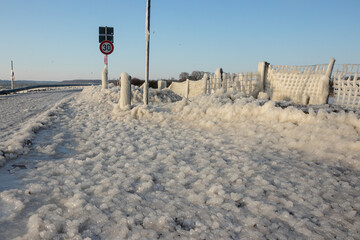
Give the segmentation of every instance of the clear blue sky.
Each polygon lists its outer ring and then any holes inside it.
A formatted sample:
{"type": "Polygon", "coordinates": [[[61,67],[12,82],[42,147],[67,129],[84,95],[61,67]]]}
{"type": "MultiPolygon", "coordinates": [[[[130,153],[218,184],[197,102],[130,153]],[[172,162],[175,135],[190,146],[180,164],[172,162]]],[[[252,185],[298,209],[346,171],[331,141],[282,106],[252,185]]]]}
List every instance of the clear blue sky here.
{"type": "MultiPolygon", "coordinates": [[[[225,72],[240,72],[257,70],[258,61],[267,61],[272,64],[305,65],[328,63],[331,57],[335,57],[337,63],[360,63],[360,0],[188,0],[152,0],[151,21],[150,79],[178,77],[181,72],[190,72],[197,70],[214,72],[217,67],[222,67],[225,72]]],[[[98,26],[114,26],[115,36],[115,50],[109,57],[109,79],[118,78],[122,72],[127,72],[134,77],[144,78],[145,64],[145,20],[146,0],[113,0],[103,1],[81,0],[0,0],[0,79],[10,79],[10,61],[14,60],[16,79],[39,80],[100,79],[103,66],[103,55],[99,52],[98,33],[98,26]]]]}

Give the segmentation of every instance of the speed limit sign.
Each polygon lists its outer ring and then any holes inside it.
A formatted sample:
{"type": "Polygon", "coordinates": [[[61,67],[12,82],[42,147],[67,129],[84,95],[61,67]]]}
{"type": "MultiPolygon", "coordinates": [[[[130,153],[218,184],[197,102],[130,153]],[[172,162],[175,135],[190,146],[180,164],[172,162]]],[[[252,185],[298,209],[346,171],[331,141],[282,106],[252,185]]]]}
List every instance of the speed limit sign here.
{"type": "Polygon", "coordinates": [[[102,41],[100,44],[100,50],[103,54],[108,55],[112,53],[114,49],[114,47],[112,43],[112,42],[105,40],[106,41],[102,41]]]}

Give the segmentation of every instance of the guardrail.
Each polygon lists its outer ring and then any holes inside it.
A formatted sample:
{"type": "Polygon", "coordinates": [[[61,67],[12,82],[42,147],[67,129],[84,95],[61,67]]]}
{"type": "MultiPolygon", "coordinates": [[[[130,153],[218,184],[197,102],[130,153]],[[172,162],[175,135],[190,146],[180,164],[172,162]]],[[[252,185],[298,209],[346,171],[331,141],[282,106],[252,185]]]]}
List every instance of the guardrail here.
{"type": "Polygon", "coordinates": [[[22,91],[34,89],[41,88],[45,88],[56,87],[54,88],[61,87],[70,87],[81,86],[85,86],[100,85],[98,84],[55,84],[51,85],[39,85],[31,86],[20,88],[5,90],[0,90],[0,95],[4,95],[12,93],[14,93],[22,91]]]}

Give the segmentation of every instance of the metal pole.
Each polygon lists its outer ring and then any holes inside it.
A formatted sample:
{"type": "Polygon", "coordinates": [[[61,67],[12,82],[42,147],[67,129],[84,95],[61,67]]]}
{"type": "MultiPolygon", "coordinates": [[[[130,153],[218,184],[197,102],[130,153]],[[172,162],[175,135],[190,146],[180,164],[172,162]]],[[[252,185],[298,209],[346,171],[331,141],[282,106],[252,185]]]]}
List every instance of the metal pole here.
{"type": "Polygon", "coordinates": [[[145,76],[145,82],[143,91],[144,91],[143,99],[145,105],[148,105],[148,89],[149,71],[149,54],[150,36],[150,4],[151,6],[150,0],[147,0],[146,20],[146,27],[145,31],[146,43],[146,57],[145,76]]]}
{"type": "MultiPolygon", "coordinates": [[[[105,78],[104,81],[102,88],[104,89],[107,89],[108,87],[108,57],[109,56],[105,55],[105,65],[104,72],[105,70],[104,77],[105,78]]],[[[105,41],[107,41],[107,26],[105,26],[105,41]]]]}

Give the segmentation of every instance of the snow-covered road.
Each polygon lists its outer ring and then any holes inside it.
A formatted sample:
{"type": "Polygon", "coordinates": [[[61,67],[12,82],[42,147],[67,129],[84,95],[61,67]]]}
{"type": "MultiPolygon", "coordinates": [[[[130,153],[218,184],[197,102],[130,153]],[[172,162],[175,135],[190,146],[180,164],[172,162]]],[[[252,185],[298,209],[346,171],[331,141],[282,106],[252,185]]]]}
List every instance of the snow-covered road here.
{"type": "Polygon", "coordinates": [[[263,102],[231,94],[217,94],[197,98],[190,101],[184,100],[172,102],[176,97],[168,91],[150,91],[150,105],[147,109],[139,103],[142,99],[139,88],[133,91],[134,104],[131,110],[123,111],[118,109],[119,88],[101,91],[99,87],[88,87],[79,95],[61,102],[42,117],[43,127],[31,138],[32,146],[22,146],[28,149],[27,153],[8,163],[0,172],[12,180],[1,184],[0,201],[0,235],[5,239],[122,239],[331,239],[359,239],[360,233],[360,121],[358,115],[349,113],[303,112],[295,108],[282,109],[275,107],[273,102],[263,102]]]}
{"type": "MultiPolygon", "coordinates": [[[[21,128],[28,123],[29,120],[44,112],[55,105],[58,102],[63,99],[68,97],[79,90],[62,90],[60,91],[49,91],[21,93],[9,95],[0,95],[0,142],[4,143],[11,139],[14,134],[20,131],[21,128]]],[[[0,151],[2,149],[0,143],[0,151]]]]}

